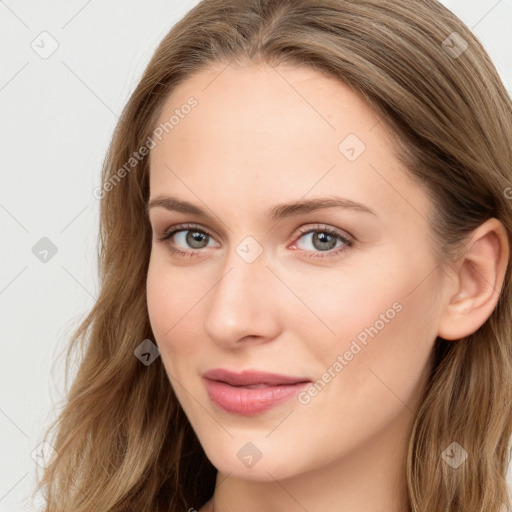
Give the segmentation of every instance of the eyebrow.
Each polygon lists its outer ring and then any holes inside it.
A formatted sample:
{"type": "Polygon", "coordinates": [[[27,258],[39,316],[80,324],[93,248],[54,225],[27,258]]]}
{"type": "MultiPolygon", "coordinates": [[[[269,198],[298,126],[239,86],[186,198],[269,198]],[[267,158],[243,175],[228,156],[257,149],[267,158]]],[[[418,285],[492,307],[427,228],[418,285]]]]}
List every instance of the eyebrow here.
{"type": "MultiPolygon", "coordinates": [[[[369,207],[361,203],[346,198],[336,197],[325,197],[286,203],[282,203],[275,205],[268,210],[267,215],[269,219],[276,220],[308,213],[322,209],[335,207],[377,215],[375,211],[369,207]]],[[[147,203],[146,209],[147,213],[153,208],[160,207],[170,211],[174,211],[193,215],[204,218],[211,217],[205,211],[189,202],[168,196],[158,196],[147,203]]]]}

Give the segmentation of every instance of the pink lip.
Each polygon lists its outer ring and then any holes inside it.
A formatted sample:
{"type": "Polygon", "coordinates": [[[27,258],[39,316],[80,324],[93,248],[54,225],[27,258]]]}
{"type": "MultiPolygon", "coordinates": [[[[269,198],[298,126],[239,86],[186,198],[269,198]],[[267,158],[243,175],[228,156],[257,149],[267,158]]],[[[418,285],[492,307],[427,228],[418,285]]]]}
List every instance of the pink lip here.
{"type": "Polygon", "coordinates": [[[203,376],[208,394],[212,402],[227,412],[245,415],[252,415],[261,413],[287,400],[305,388],[312,381],[303,377],[292,377],[256,371],[245,371],[241,373],[236,373],[221,369],[206,371],[203,376]]]}

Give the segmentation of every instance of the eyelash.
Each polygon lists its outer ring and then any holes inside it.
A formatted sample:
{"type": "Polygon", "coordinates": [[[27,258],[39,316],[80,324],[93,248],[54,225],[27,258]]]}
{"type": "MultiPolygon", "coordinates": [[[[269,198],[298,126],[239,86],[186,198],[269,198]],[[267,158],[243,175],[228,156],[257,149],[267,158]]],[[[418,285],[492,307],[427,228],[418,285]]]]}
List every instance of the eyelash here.
{"type": "MultiPolygon", "coordinates": [[[[327,226],[319,225],[315,227],[303,228],[298,229],[300,234],[297,239],[298,240],[308,233],[315,232],[326,233],[335,237],[342,241],[344,245],[337,248],[326,251],[311,251],[303,250],[307,253],[311,253],[304,256],[306,258],[331,258],[339,255],[353,245],[353,240],[342,235],[337,231],[327,226]],[[328,253],[329,257],[321,254],[323,252],[328,253]]],[[[193,230],[201,233],[207,236],[212,237],[208,232],[196,225],[192,224],[184,224],[175,226],[161,235],[157,240],[163,243],[168,242],[177,232],[193,230]]],[[[169,242],[168,246],[172,253],[176,254],[178,257],[191,258],[197,255],[203,249],[184,251],[175,247],[169,242]]]]}

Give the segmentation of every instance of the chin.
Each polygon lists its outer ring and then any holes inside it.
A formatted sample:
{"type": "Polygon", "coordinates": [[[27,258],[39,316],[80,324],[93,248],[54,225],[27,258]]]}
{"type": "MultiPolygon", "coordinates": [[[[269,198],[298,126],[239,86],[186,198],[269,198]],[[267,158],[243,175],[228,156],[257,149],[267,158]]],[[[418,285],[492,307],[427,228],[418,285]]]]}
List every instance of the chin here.
{"type": "Polygon", "coordinates": [[[207,455],[210,461],[221,474],[228,475],[232,478],[255,481],[268,482],[289,478],[297,474],[299,469],[293,457],[288,456],[283,453],[276,453],[274,450],[271,455],[264,455],[251,466],[246,465],[243,461],[244,458],[243,453],[239,457],[236,450],[234,457],[231,450],[220,453],[217,446],[215,452],[207,451],[207,455]],[[284,463],[283,460],[289,461],[284,463]]]}

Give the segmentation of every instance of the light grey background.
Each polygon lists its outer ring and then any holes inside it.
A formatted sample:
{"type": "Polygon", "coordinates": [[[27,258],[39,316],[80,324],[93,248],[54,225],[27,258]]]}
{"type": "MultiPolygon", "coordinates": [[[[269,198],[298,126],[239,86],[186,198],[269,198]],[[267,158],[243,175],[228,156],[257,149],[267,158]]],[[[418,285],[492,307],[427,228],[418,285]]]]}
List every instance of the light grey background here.
{"type": "MultiPolygon", "coordinates": [[[[0,311],[3,336],[0,363],[0,512],[40,510],[40,497],[32,501],[30,495],[34,488],[37,454],[43,430],[56,413],[55,403],[63,397],[64,360],[62,354],[74,329],[92,306],[98,290],[96,278],[96,249],[99,204],[91,193],[100,182],[101,165],[118,116],[133,90],[158,43],[168,31],[197,1],[82,0],[37,2],[0,0],[0,47],[2,51],[0,73],[2,184],[0,191],[0,212],[3,256],[0,271],[0,311]],[[31,250],[45,236],[58,248],[56,254],[42,263],[31,250]],[[53,44],[59,46],[47,59],[43,52],[51,50],[53,44]]],[[[508,90],[512,90],[512,38],[510,34],[512,18],[512,0],[443,0],[477,35],[493,60],[508,90]]]]}

